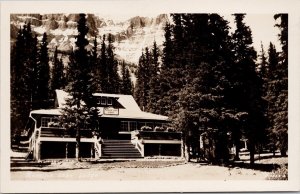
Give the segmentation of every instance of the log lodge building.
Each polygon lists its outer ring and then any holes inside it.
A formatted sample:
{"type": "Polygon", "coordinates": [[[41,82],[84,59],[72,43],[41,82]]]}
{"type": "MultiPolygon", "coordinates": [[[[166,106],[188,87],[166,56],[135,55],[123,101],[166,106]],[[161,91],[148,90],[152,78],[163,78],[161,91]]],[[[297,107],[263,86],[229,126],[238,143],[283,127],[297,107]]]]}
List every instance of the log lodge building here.
{"type": "MultiPolygon", "coordinates": [[[[89,129],[83,129],[80,131],[81,135],[80,144],[80,157],[85,158],[105,159],[120,158],[143,158],[147,156],[182,156],[182,149],[183,145],[181,133],[175,131],[168,127],[168,117],[156,114],[145,112],[141,110],[131,95],[96,93],[93,96],[97,103],[97,107],[100,113],[98,120],[100,131],[93,131],[89,129]]],[[[66,99],[70,97],[67,93],[62,90],[56,90],[56,96],[54,109],[50,109],[34,110],[30,112],[29,119],[23,135],[27,137],[28,151],[28,156],[35,160],[61,158],[75,158],[76,140],[76,130],[67,130],[57,125],[57,117],[61,115],[61,111],[66,102],[66,99]]]]}

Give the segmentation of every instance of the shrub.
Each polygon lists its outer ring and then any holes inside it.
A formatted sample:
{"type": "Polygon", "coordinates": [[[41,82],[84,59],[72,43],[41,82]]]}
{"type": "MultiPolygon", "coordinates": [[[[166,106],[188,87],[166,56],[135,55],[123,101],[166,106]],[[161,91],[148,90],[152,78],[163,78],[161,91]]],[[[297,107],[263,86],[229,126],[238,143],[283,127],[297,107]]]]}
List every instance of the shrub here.
{"type": "Polygon", "coordinates": [[[142,126],[141,129],[141,131],[153,131],[151,127],[147,126],[142,126]]]}
{"type": "Polygon", "coordinates": [[[164,131],[166,130],[162,127],[157,126],[153,129],[156,131],[164,131]]]}
{"type": "Polygon", "coordinates": [[[167,131],[170,132],[175,132],[176,131],[175,128],[171,127],[167,127],[167,131]]]}
{"type": "Polygon", "coordinates": [[[271,172],[271,174],[266,178],[269,180],[288,180],[288,169],[287,165],[283,164],[281,164],[279,168],[271,172]]]}

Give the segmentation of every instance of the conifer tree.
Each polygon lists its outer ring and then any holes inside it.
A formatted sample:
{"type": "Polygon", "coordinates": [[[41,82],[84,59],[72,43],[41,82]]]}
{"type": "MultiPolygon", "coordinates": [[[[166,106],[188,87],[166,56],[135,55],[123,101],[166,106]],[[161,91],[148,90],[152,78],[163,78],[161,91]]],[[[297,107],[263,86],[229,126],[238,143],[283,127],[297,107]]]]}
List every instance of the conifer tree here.
{"type": "Polygon", "coordinates": [[[40,48],[39,57],[39,61],[37,69],[38,79],[37,92],[38,96],[37,101],[38,102],[40,103],[42,108],[46,108],[49,100],[49,88],[50,74],[49,61],[48,50],[47,46],[48,46],[47,38],[47,34],[45,33],[44,32],[40,48]]]}
{"type": "Polygon", "coordinates": [[[143,51],[142,54],[139,59],[139,62],[138,67],[136,71],[136,78],[137,78],[135,90],[134,95],[137,102],[141,109],[144,110],[145,106],[146,106],[145,102],[146,94],[144,93],[145,89],[145,78],[146,70],[145,65],[146,61],[145,56],[143,51]]]}
{"type": "Polygon", "coordinates": [[[160,73],[159,62],[159,51],[156,43],[154,40],[152,51],[152,57],[150,69],[149,74],[150,72],[150,76],[149,87],[150,85],[149,94],[149,101],[147,105],[147,110],[150,112],[155,113],[159,113],[158,110],[158,106],[159,106],[157,102],[161,99],[160,90],[159,85],[160,87],[159,77],[160,73]]]}
{"type": "Polygon", "coordinates": [[[107,64],[108,86],[108,90],[105,92],[112,93],[119,93],[119,86],[120,80],[118,72],[118,63],[116,59],[115,58],[113,42],[112,35],[110,34],[109,33],[108,38],[107,55],[107,64]]]}
{"type": "Polygon", "coordinates": [[[170,24],[168,23],[167,23],[164,29],[165,33],[164,34],[165,40],[163,44],[163,51],[162,60],[163,64],[162,68],[167,68],[171,67],[173,57],[172,52],[172,34],[171,29],[172,29],[170,24]]]}
{"type": "Polygon", "coordinates": [[[255,148],[262,140],[263,135],[265,126],[264,107],[264,102],[262,99],[262,82],[258,75],[257,75],[255,66],[256,52],[252,46],[252,35],[251,30],[243,21],[245,14],[235,14],[235,22],[237,27],[235,31],[232,36],[233,40],[233,47],[235,54],[235,63],[231,79],[232,83],[235,83],[235,85],[231,92],[230,98],[231,100],[231,105],[236,108],[240,112],[245,112],[245,117],[240,120],[242,132],[248,140],[250,155],[250,164],[254,164],[254,158],[255,148]]]}
{"type": "MultiPolygon", "coordinates": [[[[264,79],[266,79],[268,71],[268,65],[265,51],[264,50],[263,44],[261,42],[261,49],[259,59],[260,57],[260,63],[258,65],[257,70],[261,78],[264,79]]],[[[265,84],[265,80],[264,81],[265,84]]]]}
{"type": "Polygon", "coordinates": [[[159,83],[159,90],[160,98],[157,102],[156,113],[167,115],[167,111],[171,110],[172,103],[170,99],[170,91],[172,87],[171,86],[171,80],[173,80],[172,75],[173,72],[171,70],[174,64],[173,57],[173,44],[174,46],[172,39],[172,26],[168,23],[167,23],[164,29],[165,33],[164,34],[165,40],[163,44],[162,61],[161,67],[160,69],[160,73],[158,77],[159,83]]]}
{"type": "Polygon", "coordinates": [[[26,75],[26,67],[24,66],[24,62],[26,58],[26,55],[24,51],[25,45],[24,32],[27,28],[20,28],[17,37],[15,45],[13,48],[12,56],[13,60],[11,60],[11,101],[11,121],[12,137],[15,133],[19,133],[24,126],[25,122],[24,115],[28,116],[26,108],[24,108],[24,104],[27,107],[29,100],[26,96],[26,75]]]}
{"type": "Polygon", "coordinates": [[[277,135],[274,131],[274,116],[276,112],[276,108],[275,103],[279,95],[278,91],[279,93],[278,87],[279,87],[277,79],[278,79],[278,75],[276,73],[276,68],[278,68],[279,62],[279,56],[274,45],[270,42],[269,48],[268,51],[268,66],[267,81],[267,86],[265,92],[265,98],[268,102],[267,109],[268,125],[268,129],[269,145],[275,156],[275,152],[277,145],[278,147],[278,141],[277,135]]]}
{"type": "Polygon", "coordinates": [[[107,36],[103,35],[102,40],[100,58],[100,70],[101,84],[100,82],[101,87],[101,91],[105,93],[108,91],[108,74],[107,57],[107,50],[105,41],[106,37],[107,36]]]}
{"type": "Polygon", "coordinates": [[[74,55],[75,60],[70,63],[70,68],[68,73],[71,75],[69,84],[66,88],[66,90],[72,98],[67,99],[66,106],[63,110],[63,113],[60,120],[66,129],[76,131],[76,158],[80,161],[80,149],[81,129],[86,128],[97,128],[89,121],[96,119],[98,114],[97,109],[93,107],[94,103],[92,93],[95,91],[91,82],[91,69],[88,62],[88,55],[87,51],[84,47],[88,44],[88,40],[85,37],[88,31],[85,14],[80,14],[80,16],[77,27],[78,29],[78,33],[76,43],[76,49],[74,55]]]}
{"type": "Polygon", "coordinates": [[[101,70],[100,61],[98,55],[98,48],[97,37],[94,38],[94,39],[92,51],[90,52],[89,61],[89,65],[91,69],[90,73],[91,75],[91,82],[93,86],[91,86],[95,89],[96,93],[97,91],[100,92],[101,90],[101,76],[100,72],[101,70]]]}
{"type": "Polygon", "coordinates": [[[12,56],[13,60],[11,60],[11,105],[12,109],[11,114],[11,129],[17,133],[19,133],[24,127],[28,118],[29,112],[34,108],[39,108],[34,106],[33,102],[35,102],[36,93],[37,73],[37,38],[33,34],[31,30],[31,24],[27,23],[21,28],[18,33],[16,42],[12,49],[12,56]]]}
{"type": "Polygon", "coordinates": [[[59,60],[58,55],[57,47],[56,46],[54,53],[53,60],[52,77],[51,82],[52,94],[50,95],[55,96],[55,90],[58,89],[63,89],[65,86],[65,80],[64,67],[61,57],[59,60]]]}
{"type": "Polygon", "coordinates": [[[131,80],[130,73],[128,67],[126,67],[125,61],[122,61],[121,66],[121,72],[122,78],[120,84],[121,82],[120,87],[120,92],[121,94],[125,94],[132,95],[133,91],[133,85],[131,80]]]}
{"type": "MultiPolygon", "coordinates": [[[[176,120],[178,126],[184,130],[183,132],[185,139],[186,146],[191,149],[194,154],[199,153],[199,135],[210,137],[206,139],[211,143],[203,147],[204,157],[212,162],[216,162],[221,159],[224,161],[228,161],[227,136],[228,129],[224,128],[221,119],[227,110],[224,101],[224,88],[227,81],[225,67],[229,65],[227,60],[229,53],[229,47],[228,22],[218,15],[214,14],[209,15],[205,14],[197,14],[193,15],[183,15],[187,50],[186,57],[186,66],[185,70],[188,80],[179,93],[179,102],[180,106],[178,116],[176,120]],[[201,24],[201,28],[197,27],[201,24]]],[[[189,154],[187,151],[186,155],[189,159],[189,154]]]]}
{"type": "Polygon", "coordinates": [[[282,156],[285,156],[288,149],[288,14],[276,14],[274,17],[275,20],[280,19],[280,23],[275,25],[280,29],[279,39],[282,47],[282,51],[279,56],[280,60],[276,69],[274,73],[277,77],[276,82],[276,91],[278,95],[274,105],[276,107],[276,111],[274,114],[274,122],[273,131],[278,139],[276,143],[278,148],[279,148],[282,156]]]}

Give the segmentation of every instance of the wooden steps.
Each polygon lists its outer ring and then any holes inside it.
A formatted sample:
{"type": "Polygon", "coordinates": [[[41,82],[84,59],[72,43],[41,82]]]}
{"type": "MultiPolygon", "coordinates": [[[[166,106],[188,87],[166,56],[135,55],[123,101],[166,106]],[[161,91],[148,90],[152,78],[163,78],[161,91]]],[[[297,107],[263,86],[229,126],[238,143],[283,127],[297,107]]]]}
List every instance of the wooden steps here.
{"type": "Polygon", "coordinates": [[[132,144],[130,140],[104,140],[103,144],[102,145],[102,154],[101,159],[126,159],[143,158],[137,148],[132,144]]]}

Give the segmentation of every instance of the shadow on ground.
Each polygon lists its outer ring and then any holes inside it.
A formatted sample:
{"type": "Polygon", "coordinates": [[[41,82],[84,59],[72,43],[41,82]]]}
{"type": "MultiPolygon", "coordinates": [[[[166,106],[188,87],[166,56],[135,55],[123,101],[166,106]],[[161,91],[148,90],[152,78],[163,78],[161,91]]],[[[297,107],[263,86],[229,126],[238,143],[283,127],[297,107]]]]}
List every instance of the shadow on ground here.
{"type": "MultiPolygon", "coordinates": [[[[280,163],[264,163],[260,160],[271,159],[275,158],[277,159],[281,158],[285,158],[288,156],[274,155],[276,156],[270,155],[265,155],[263,154],[259,156],[257,155],[255,155],[255,162],[252,166],[250,163],[250,161],[248,157],[246,158],[242,158],[238,161],[232,161],[228,163],[224,163],[220,162],[221,163],[215,162],[217,163],[211,163],[207,161],[203,160],[197,160],[195,159],[190,161],[190,163],[197,163],[203,165],[222,166],[230,168],[234,168],[249,169],[261,171],[266,172],[271,172],[278,169],[282,167],[280,163]]],[[[288,164],[284,163],[286,164],[283,163],[287,168],[288,164]]]]}
{"type": "Polygon", "coordinates": [[[230,168],[238,168],[236,167],[240,168],[249,169],[257,170],[261,171],[270,172],[279,168],[281,166],[278,164],[268,164],[256,163],[252,165],[249,163],[240,162],[237,162],[233,163],[227,166],[230,168]]]}

